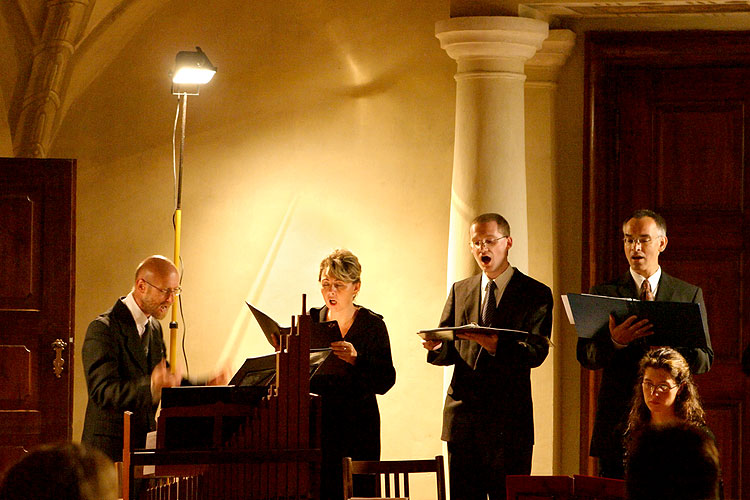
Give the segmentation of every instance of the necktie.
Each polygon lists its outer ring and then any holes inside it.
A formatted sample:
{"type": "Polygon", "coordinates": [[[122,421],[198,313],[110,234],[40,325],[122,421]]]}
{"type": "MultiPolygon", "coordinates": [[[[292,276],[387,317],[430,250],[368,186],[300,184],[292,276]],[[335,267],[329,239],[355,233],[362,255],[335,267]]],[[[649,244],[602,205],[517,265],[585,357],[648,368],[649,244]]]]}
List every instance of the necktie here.
{"type": "Polygon", "coordinates": [[[495,291],[496,287],[495,281],[490,279],[486,287],[485,300],[482,309],[481,320],[482,326],[490,326],[496,307],[495,291]]]}
{"type": "Polygon", "coordinates": [[[640,301],[654,301],[654,297],[649,280],[645,278],[641,285],[640,294],[640,301]]]}
{"type": "Polygon", "coordinates": [[[143,349],[147,358],[149,354],[150,333],[151,331],[150,324],[150,319],[146,324],[143,334],[141,337],[141,346],[143,349]]]}

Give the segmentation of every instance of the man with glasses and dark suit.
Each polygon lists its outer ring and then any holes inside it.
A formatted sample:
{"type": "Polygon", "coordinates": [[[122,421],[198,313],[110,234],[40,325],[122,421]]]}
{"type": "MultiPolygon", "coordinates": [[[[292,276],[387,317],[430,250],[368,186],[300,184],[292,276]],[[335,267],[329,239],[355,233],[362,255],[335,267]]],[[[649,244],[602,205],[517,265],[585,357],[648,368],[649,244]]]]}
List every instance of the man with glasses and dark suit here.
{"type": "Polygon", "coordinates": [[[453,284],[439,326],[454,327],[474,323],[484,326],[525,331],[534,334],[525,341],[475,333],[461,334],[453,341],[440,342],[427,340],[422,343],[428,351],[427,361],[435,365],[454,365],[453,377],[445,401],[442,438],[448,444],[451,498],[456,500],[505,499],[505,475],[530,474],[534,438],[530,370],[542,364],[548,353],[551,330],[553,301],[550,289],[545,285],[527,276],[509,264],[508,253],[513,243],[508,222],[500,214],[488,213],[476,217],[470,227],[470,249],[482,273],[453,284]]]}
{"type": "Polygon", "coordinates": [[[179,272],[172,262],[165,257],[156,255],[146,258],[136,269],[134,287],[128,295],[117,300],[112,308],[92,321],[88,328],[82,349],[82,357],[89,398],[86,410],[82,441],[101,450],[116,462],[122,460],[123,436],[123,411],[133,411],[131,436],[134,448],[144,448],[147,433],[155,428],[155,414],[160,398],[162,388],[180,385],[182,381],[180,374],[170,372],[166,364],[166,351],[159,319],[163,319],[181,290],[179,272]]]}
{"type": "MultiPolygon", "coordinates": [[[[619,324],[610,316],[609,325],[598,332],[591,339],[579,338],[577,346],[577,359],[585,368],[593,370],[603,369],[593,433],[589,454],[599,458],[599,474],[604,477],[619,478],[624,477],[623,458],[624,451],[622,442],[634,389],[638,381],[639,362],[650,346],[645,337],[653,333],[649,321],[631,316],[619,324]]],[[[650,210],[638,210],[625,220],[622,227],[624,251],[630,266],[628,272],[613,281],[592,287],[589,293],[597,295],[661,301],[699,303],[703,313],[707,348],[684,348],[680,346],[671,346],[680,352],[688,362],[692,373],[699,374],[709,371],[714,355],[711,347],[705,313],[702,290],[698,287],[673,277],[662,271],[658,262],[659,255],[666,249],[668,241],[665,221],[660,215],[650,210]]]]}

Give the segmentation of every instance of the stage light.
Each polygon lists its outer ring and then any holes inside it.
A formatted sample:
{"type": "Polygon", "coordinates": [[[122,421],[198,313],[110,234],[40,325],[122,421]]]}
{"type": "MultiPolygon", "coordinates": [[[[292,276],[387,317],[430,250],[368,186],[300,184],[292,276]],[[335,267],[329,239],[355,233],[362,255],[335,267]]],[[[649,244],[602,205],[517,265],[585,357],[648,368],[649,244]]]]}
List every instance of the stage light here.
{"type": "MultiPolygon", "coordinates": [[[[172,94],[178,96],[177,113],[175,117],[172,140],[173,158],[173,172],[175,176],[175,206],[172,218],[175,232],[174,237],[174,263],[182,271],[180,248],[181,240],[182,185],[183,175],[183,167],[187,105],[187,99],[189,95],[198,95],[200,86],[210,81],[216,72],[217,68],[213,66],[206,55],[200,48],[196,46],[196,51],[179,51],[176,56],[174,70],[170,74],[172,82],[172,94]],[[179,146],[179,164],[176,160],[176,139],[178,118],[181,118],[181,130],[179,146]]],[[[170,331],[169,361],[171,370],[175,374],[176,362],[178,319],[178,308],[181,308],[181,296],[172,305],[171,321],[169,325],[170,331]]],[[[187,358],[185,362],[187,369],[187,358]]]]}
{"type": "Polygon", "coordinates": [[[204,52],[198,46],[195,51],[179,51],[176,56],[174,70],[171,75],[173,84],[172,89],[173,95],[185,94],[190,95],[197,95],[199,90],[199,86],[208,83],[212,79],[216,72],[217,68],[213,66],[204,52]]]}

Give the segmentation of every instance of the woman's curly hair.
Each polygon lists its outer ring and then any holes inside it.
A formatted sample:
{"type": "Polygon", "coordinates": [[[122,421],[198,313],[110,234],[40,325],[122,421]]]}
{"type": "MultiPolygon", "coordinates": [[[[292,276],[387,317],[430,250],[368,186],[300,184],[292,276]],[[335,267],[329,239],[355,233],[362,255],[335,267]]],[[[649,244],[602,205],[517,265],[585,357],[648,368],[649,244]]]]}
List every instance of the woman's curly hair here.
{"type": "Polygon", "coordinates": [[[645,402],[641,385],[646,368],[661,369],[666,371],[675,380],[679,387],[674,403],[674,412],[677,417],[686,422],[700,426],[705,426],[705,414],[701,404],[700,399],[687,362],[679,352],[669,347],[661,347],[650,350],[640,361],[639,382],[635,387],[627,427],[626,434],[631,435],[651,422],[651,414],[645,402]]]}

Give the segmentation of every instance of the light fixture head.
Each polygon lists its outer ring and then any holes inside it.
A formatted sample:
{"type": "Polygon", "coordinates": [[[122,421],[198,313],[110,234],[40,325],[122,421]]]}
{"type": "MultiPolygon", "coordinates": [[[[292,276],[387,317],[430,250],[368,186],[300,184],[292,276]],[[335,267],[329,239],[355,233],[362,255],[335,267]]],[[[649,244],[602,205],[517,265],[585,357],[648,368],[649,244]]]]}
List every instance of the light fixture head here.
{"type": "Polygon", "coordinates": [[[204,52],[198,46],[195,51],[181,51],[176,54],[175,67],[172,73],[173,93],[185,93],[180,90],[176,91],[177,87],[194,90],[197,95],[197,86],[207,83],[211,80],[216,72],[217,68],[213,66],[204,52]]]}

